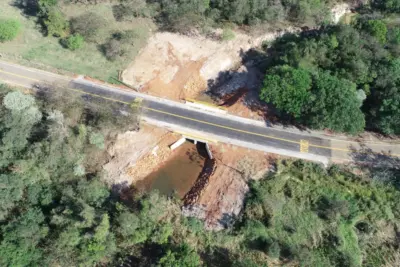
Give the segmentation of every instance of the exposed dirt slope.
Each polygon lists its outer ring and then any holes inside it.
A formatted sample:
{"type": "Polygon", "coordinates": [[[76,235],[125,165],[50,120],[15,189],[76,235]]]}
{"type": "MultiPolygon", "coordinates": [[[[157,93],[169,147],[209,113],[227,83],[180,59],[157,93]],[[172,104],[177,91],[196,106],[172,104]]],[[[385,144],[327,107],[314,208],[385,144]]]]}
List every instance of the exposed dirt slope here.
{"type": "Polygon", "coordinates": [[[233,68],[240,63],[245,52],[254,47],[258,46],[265,40],[272,40],[283,33],[281,32],[269,33],[257,38],[241,33],[236,33],[235,39],[230,41],[218,41],[218,36],[222,33],[216,32],[216,40],[212,40],[201,36],[195,37],[190,37],[172,33],[158,33],[151,37],[147,45],[138,56],[134,62],[124,71],[122,77],[125,82],[131,85],[153,94],[166,97],[173,99],[178,99],[188,97],[195,97],[200,93],[207,89],[207,85],[219,76],[220,72],[223,72],[233,68]]]}
{"type": "Polygon", "coordinates": [[[216,168],[213,175],[208,178],[208,182],[206,186],[200,194],[198,199],[183,208],[183,213],[188,216],[194,216],[204,220],[207,229],[219,230],[229,226],[240,212],[243,206],[245,196],[249,189],[247,183],[251,179],[259,179],[268,171],[270,162],[272,162],[272,156],[265,153],[227,145],[214,145],[212,149],[216,159],[216,168]]]}

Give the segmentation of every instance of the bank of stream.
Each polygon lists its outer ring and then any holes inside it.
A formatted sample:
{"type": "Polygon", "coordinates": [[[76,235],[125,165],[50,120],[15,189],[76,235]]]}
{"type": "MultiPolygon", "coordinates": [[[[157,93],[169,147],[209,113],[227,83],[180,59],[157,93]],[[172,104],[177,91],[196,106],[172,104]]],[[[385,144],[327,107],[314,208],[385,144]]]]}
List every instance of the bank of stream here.
{"type": "Polygon", "coordinates": [[[199,143],[196,145],[187,141],[173,152],[173,156],[165,162],[156,170],[141,181],[136,184],[136,188],[147,191],[158,190],[161,194],[168,195],[173,195],[173,194],[182,199],[192,189],[203,170],[207,157],[205,152],[204,145],[199,143]]]}

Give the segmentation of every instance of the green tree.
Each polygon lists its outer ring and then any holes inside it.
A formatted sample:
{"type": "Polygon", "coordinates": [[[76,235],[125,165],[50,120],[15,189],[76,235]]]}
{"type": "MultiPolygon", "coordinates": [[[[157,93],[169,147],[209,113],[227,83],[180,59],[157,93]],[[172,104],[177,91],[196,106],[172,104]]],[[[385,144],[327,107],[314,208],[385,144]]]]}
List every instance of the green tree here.
{"type": "Polygon", "coordinates": [[[45,217],[39,208],[31,208],[15,220],[8,223],[2,230],[2,239],[0,245],[0,262],[2,266],[27,266],[40,264],[39,263],[43,253],[42,249],[37,245],[42,242],[48,233],[49,229],[45,225],[45,217]]]}
{"type": "Polygon", "coordinates": [[[365,126],[365,117],[360,109],[361,103],[357,96],[356,88],[355,84],[349,81],[332,76],[330,73],[322,71],[315,75],[314,76],[314,82],[311,94],[312,96],[309,101],[307,107],[306,115],[302,118],[304,122],[314,128],[319,129],[327,128],[339,132],[347,132],[352,134],[356,134],[363,131],[365,126]]]}
{"type": "Polygon", "coordinates": [[[79,181],[77,188],[77,194],[78,192],[80,198],[84,200],[87,203],[94,206],[101,207],[103,203],[110,194],[109,190],[106,187],[99,179],[98,179],[93,178],[90,182],[84,179],[79,181]]]}
{"type": "Polygon", "coordinates": [[[71,29],[74,34],[78,34],[84,37],[87,42],[91,42],[100,44],[104,40],[103,32],[107,25],[107,21],[101,16],[92,12],[88,12],[71,19],[70,23],[71,25],[71,29]]]}
{"type": "Polygon", "coordinates": [[[373,3],[382,9],[387,12],[399,12],[400,10],[400,0],[374,0],[373,3]]]}
{"type": "Polygon", "coordinates": [[[381,100],[381,105],[371,111],[374,116],[375,120],[375,126],[381,131],[386,134],[396,134],[396,135],[400,134],[400,99],[398,87],[393,87],[389,88],[386,88],[385,91],[380,94],[381,100]]]}
{"type": "Polygon", "coordinates": [[[10,211],[16,206],[18,201],[22,200],[25,187],[24,181],[20,177],[16,175],[6,174],[0,174],[0,182],[3,186],[0,189],[0,200],[2,204],[0,208],[0,220],[4,220],[7,216],[10,211]]]}
{"type": "Polygon", "coordinates": [[[170,237],[173,233],[173,226],[170,224],[164,224],[162,225],[157,227],[155,231],[152,235],[152,242],[160,244],[163,244],[168,243],[169,236],[170,237]]]}
{"type": "Polygon", "coordinates": [[[65,18],[62,12],[56,9],[51,9],[46,16],[44,20],[44,24],[46,25],[47,33],[48,35],[58,37],[62,37],[65,35],[68,28],[68,22],[65,18]]]}
{"type": "Polygon", "coordinates": [[[395,27],[388,30],[388,42],[390,42],[392,44],[399,45],[400,43],[400,28],[396,27],[395,27]]]}
{"type": "Polygon", "coordinates": [[[63,44],[64,42],[65,47],[73,51],[81,48],[84,44],[84,38],[79,34],[75,34],[70,36],[65,39],[64,38],[63,44]]]}
{"type": "Polygon", "coordinates": [[[24,94],[18,91],[16,92],[11,92],[6,95],[3,100],[3,103],[6,108],[13,111],[21,111],[30,107],[34,105],[35,104],[35,100],[33,96],[24,94]]]}
{"type": "Polygon", "coordinates": [[[369,33],[376,38],[377,38],[378,41],[382,43],[386,43],[386,37],[388,30],[386,24],[381,20],[370,20],[367,22],[367,26],[366,26],[369,33]]]}
{"type": "Polygon", "coordinates": [[[296,117],[300,117],[305,105],[310,97],[310,92],[312,81],[310,74],[306,70],[293,68],[289,66],[280,66],[269,70],[264,80],[264,85],[261,90],[260,97],[264,101],[273,103],[275,106],[283,111],[296,117]]]}
{"type": "Polygon", "coordinates": [[[398,90],[400,83],[400,59],[397,58],[382,64],[379,70],[377,79],[374,82],[371,96],[367,102],[367,106],[369,110],[369,116],[367,116],[369,124],[373,127],[385,134],[400,134],[400,105],[399,90],[398,90]]]}
{"type": "Polygon", "coordinates": [[[200,258],[196,252],[188,245],[187,244],[183,244],[179,246],[178,246],[174,251],[168,250],[166,254],[159,260],[158,266],[167,267],[173,266],[180,267],[193,267],[200,266],[200,258]]]}
{"type": "Polygon", "coordinates": [[[58,0],[38,0],[39,16],[44,17],[46,17],[50,12],[52,10],[57,6],[58,2],[58,0]]]}
{"type": "Polygon", "coordinates": [[[14,39],[18,34],[20,30],[21,26],[19,21],[14,19],[0,19],[0,42],[10,41],[14,39]]]}

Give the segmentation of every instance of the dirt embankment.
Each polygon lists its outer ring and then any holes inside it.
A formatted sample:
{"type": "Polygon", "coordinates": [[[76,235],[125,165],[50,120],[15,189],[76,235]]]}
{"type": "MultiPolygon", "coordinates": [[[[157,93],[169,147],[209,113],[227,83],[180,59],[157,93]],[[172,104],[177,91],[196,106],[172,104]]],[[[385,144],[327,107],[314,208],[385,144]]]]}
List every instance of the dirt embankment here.
{"type": "MultiPolygon", "coordinates": [[[[276,161],[274,157],[266,153],[232,146],[219,144],[212,146],[212,150],[215,157],[215,165],[213,165],[214,170],[210,176],[200,176],[198,180],[198,187],[194,186],[191,191],[187,194],[188,200],[185,199],[185,204],[182,210],[185,216],[193,216],[198,218],[204,220],[206,228],[212,230],[220,230],[230,226],[241,211],[243,206],[245,197],[249,189],[247,184],[250,179],[260,179],[269,170],[270,162],[276,161]]],[[[206,170],[205,174],[210,173],[206,170]]]]}
{"type": "MultiPolygon", "coordinates": [[[[123,72],[122,77],[124,82],[151,94],[176,100],[191,97],[195,97],[208,89],[208,84],[217,79],[221,73],[234,68],[240,63],[245,53],[252,48],[257,47],[265,40],[273,40],[284,32],[280,31],[266,34],[256,38],[243,33],[237,32],[234,40],[228,41],[220,41],[200,36],[194,37],[190,37],[172,33],[157,33],[151,37],[147,45],[137,57],[133,63],[123,72]]],[[[217,39],[221,32],[217,31],[215,34],[217,39]]],[[[289,29],[286,31],[293,31],[296,29],[289,29]]]]}

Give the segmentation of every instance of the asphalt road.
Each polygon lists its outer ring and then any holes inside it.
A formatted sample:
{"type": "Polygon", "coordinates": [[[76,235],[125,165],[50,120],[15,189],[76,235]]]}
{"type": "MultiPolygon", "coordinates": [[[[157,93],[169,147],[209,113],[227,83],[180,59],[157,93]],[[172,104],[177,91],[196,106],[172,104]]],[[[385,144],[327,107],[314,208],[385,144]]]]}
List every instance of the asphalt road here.
{"type": "MultiPolygon", "coordinates": [[[[62,86],[77,93],[87,94],[109,100],[130,104],[137,99],[141,99],[142,117],[146,120],[165,127],[191,135],[199,137],[204,140],[214,140],[279,154],[322,162],[326,164],[331,160],[340,161],[352,160],[352,153],[362,146],[358,143],[336,139],[322,138],[306,132],[303,133],[288,131],[272,127],[263,126],[258,123],[249,123],[239,118],[222,114],[193,109],[181,103],[171,101],[120,89],[109,85],[103,85],[79,78],[72,78],[0,61],[0,81],[25,87],[33,88],[37,85],[46,84],[62,86]]],[[[365,147],[375,153],[389,153],[396,157],[400,155],[400,145],[392,143],[365,143],[365,147]]]]}

